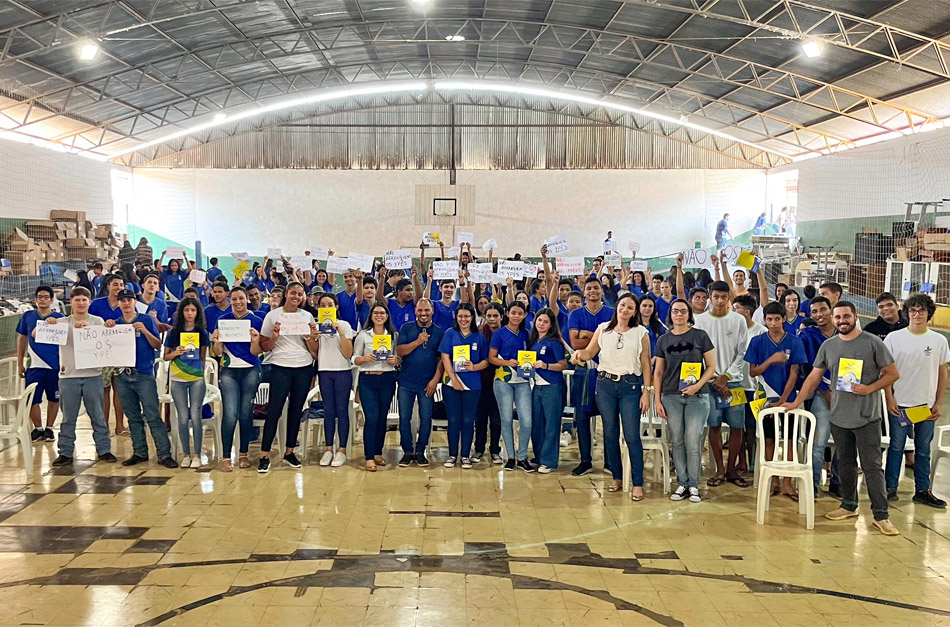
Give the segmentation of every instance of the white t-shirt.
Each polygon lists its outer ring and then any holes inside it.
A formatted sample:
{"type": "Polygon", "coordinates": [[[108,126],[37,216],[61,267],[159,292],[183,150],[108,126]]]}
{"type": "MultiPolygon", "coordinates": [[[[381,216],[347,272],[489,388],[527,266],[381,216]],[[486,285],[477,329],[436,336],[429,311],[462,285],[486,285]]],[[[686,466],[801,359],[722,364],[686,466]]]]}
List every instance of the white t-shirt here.
{"type": "MultiPolygon", "coordinates": [[[[751,378],[750,371],[751,364],[743,359],[743,389],[749,391],[756,389],[755,379],[751,378]]],[[[760,324],[753,324],[752,326],[747,328],[747,341],[750,343],[753,338],[757,336],[768,332],[767,328],[760,324]]]]}
{"type": "MultiPolygon", "coordinates": [[[[759,306],[753,313],[752,316],[752,320],[759,325],[764,327],[764,312],[763,307],[759,306]]],[[[755,335],[750,335],[750,341],[753,336],[755,335]]]]}
{"type": "MultiPolygon", "coordinates": [[[[75,365],[75,345],[73,339],[76,319],[72,316],[66,318],[58,319],[56,324],[68,324],[70,328],[67,337],[65,345],[59,347],[60,363],[59,378],[79,378],[101,376],[103,368],[77,369],[75,365]]],[[[100,317],[88,314],[84,321],[87,326],[100,326],[104,325],[104,320],[100,317]]]]}
{"type": "Polygon", "coordinates": [[[749,341],[746,321],[744,317],[732,311],[728,311],[725,316],[717,317],[710,311],[695,316],[695,327],[705,331],[714,345],[717,375],[727,374],[730,381],[743,381],[742,369],[744,362],[744,357],[749,341]]]}
{"type": "Polygon", "coordinates": [[[621,334],[615,330],[607,331],[608,322],[604,322],[599,325],[600,333],[598,345],[600,349],[598,369],[615,375],[642,374],[640,359],[642,348],[642,337],[649,335],[646,327],[639,325],[628,330],[621,334]],[[618,344],[623,345],[618,348],[618,344]]]}
{"type": "Polygon", "coordinates": [[[900,407],[911,407],[925,404],[932,407],[935,402],[937,390],[939,368],[950,361],[950,351],[946,337],[930,329],[921,334],[914,334],[907,327],[887,335],[883,341],[894,358],[901,378],[893,384],[895,399],[900,407]]]}
{"type": "MultiPolygon", "coordinates": [[[[303,336],[293,335],[285,335],[281,333],[269,355],[268,363],[272,365],[291,368],[310,366],[314,363],[303,336]]],[[[285,313],[283,307],[267,313],[262,326],[261,335],[270,338],[272,337],[274,324],[280,321],[280,317],[285,313]]],[[[295,313],[304,318],[308,324],[314,321],[313,316],[305,310],[299,308],[295,313]]]]}
{"type": "Polygon", "coordinates": [[[318,370],[326,372],[331,371],[343,371],[350,370],[352,366],[349,360],[344,358],[341,352],[340,345],[340,334],[352,340],[355,334],[351,326],[344,320],[338,320],[339,332],[332,335],[320,334],[318,339],[319,341],[318,360],[318,370]]]}

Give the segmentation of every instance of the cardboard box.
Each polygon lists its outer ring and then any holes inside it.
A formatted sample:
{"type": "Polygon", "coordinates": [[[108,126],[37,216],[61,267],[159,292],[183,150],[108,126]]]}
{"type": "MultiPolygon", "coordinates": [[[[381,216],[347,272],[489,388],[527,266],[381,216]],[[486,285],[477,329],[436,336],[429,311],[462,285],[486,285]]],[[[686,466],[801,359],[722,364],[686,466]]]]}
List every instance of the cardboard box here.
{"type": "Polygon", "coordinates": [[[878,233],[877,229],[873,227],[864,227],[861,229],[861,233],[878,233]]]}
{"type": "Polygon", "coordinates": [[[780,274],[778,278],[778,282],[784,283],[792,288],[795,284],[794,278],[795,279],[794,275],[790,274],[780,274]]]}
{"type": "Polygon", "coordinates": [[[923,240],[924,247],[930,248],[934,245],[943,244],[950,244],[950,233],[924,233],[923,240]]]}
{"type": "Polygon", "coordinates": [[[91,238],[70,238],[65,240],[65,246],[68,248],[95,247],[96,245],[95,240],[91,238]]]}
{"type": "Polygon", "coordinates": [[[59,210],[52,210],[50,213],[50,220],[72,222],[74,223],[86,221],[86,213],[81,211],[59,210]]]}

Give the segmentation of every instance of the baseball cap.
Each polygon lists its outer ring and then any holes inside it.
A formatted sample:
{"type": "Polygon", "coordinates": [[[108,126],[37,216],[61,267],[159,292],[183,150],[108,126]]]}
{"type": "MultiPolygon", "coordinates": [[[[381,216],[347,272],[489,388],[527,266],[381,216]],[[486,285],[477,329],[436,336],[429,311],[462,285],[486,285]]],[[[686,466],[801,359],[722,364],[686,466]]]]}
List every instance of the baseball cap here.
{"type": "Polygon", "coordinates": [[[135,295],[130,289],[124,289],[119,292],[117,296],[117,300],[130,299],[135,299],[135,295]]]}

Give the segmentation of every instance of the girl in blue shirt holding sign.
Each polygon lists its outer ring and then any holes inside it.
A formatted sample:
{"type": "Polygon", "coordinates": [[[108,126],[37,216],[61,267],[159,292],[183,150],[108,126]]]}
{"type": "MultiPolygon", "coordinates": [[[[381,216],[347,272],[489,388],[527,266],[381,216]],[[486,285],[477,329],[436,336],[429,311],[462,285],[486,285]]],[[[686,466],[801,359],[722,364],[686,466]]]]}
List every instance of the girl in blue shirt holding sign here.
{"type": "Polygon", "coordinates": [[[449,455],[444,467],[454,467],[460,455],[462,469],[472,468],[470,455],[474,432],[475,415],[481,390],[481,371],[488,367],[488,349],[484,336],[475,329],[475,308],[469,303],[461,303],[455,313],[455,323],[451,329],[446,330],[439,348],[445,373],[442,386],[444,402],[448,421],[448,437],[449,455]]]}

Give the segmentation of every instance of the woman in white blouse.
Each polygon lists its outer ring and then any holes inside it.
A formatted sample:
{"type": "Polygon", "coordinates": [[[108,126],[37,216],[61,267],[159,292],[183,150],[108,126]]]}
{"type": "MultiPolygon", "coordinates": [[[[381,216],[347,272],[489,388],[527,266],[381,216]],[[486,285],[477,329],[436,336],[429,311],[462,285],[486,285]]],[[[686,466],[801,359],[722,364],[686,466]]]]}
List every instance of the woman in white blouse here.
{"type": "Polygon", "coordinates": [[[359,369],[359,395],[365,418],[364,435],[364,450],[366,470],[374,473],[378,466],[386,466],[382,451],[386,432],[388,411],[396,390],[396,368],[402,360],[395,353],[398,335],[392,323],[388,307],[380,300],[373,305],[363,330],[358,333],[354,341],[353,362],[359,369]],[[384,345],[388,336],[388,349],[384,345]]]}

